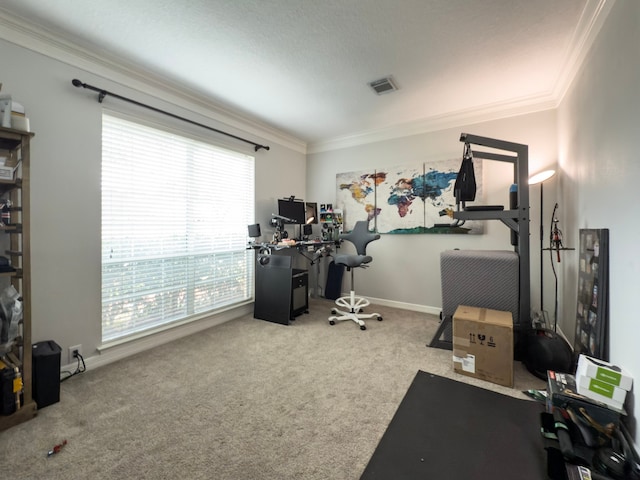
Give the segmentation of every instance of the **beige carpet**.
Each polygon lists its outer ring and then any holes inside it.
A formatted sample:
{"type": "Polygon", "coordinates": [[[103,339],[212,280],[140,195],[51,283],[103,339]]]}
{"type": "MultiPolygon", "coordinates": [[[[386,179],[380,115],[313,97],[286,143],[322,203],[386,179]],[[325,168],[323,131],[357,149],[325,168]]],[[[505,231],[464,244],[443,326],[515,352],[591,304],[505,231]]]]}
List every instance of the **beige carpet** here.
{"type": "Polygon", "coordinates": [[[61,384],[61,401],[41,410],[36,418],[0,434],[0,478],[45,480],[98,479],[200,479],[232,480],[291,479],[346,480],[359,478],[418,369],[523,398],[521,390],[544,387],[544,383],[528,373],[518,361],[515,365],[515,387],[511,389],[452,373],[451,351],[425,347],[437,329],[438,318],[426,314],[377,306],[385,321],[368,320],[366,332],[350,321],[331,326],[325,320],[334,302],[311,298],[310,314],[299,317],[291,326],[278,325],[247,316],[107,366],[87,371],[61,384]],[[66,438],[68,443],[58,455],[47,457],[48,450],[66,438]]]}

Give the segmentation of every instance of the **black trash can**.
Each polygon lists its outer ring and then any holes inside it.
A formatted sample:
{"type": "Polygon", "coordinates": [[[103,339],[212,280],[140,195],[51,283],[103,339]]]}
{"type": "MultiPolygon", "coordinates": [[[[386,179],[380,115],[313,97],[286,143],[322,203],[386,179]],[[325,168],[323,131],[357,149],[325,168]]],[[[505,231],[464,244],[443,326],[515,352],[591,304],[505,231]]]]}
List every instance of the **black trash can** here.
{"type": "Polygon", "coordinates": [[[33,397],[38,409],[40,409],[59,401],[60,397],[60,379],[61,357],[61,347],[54,341],[50,340],[36,343],[32,345],[32,364],[33,370],[32,381],[33,397]]]}
{"type": "Polygon", "coordinates": [[[344,273],[345,267],[337,264],[332,260],[329,265],[326,281],[325,298],[335,300],[339,298],[341,293],[343,273],[344,273]]]}
{"type": "Polygon", "coordinates": [[[14,368],[10,367],[0,360],[0,415],[8,415],[13,414],[16,410],[16,393],[14,393],[14,382],[16,375],[14,368]]]}

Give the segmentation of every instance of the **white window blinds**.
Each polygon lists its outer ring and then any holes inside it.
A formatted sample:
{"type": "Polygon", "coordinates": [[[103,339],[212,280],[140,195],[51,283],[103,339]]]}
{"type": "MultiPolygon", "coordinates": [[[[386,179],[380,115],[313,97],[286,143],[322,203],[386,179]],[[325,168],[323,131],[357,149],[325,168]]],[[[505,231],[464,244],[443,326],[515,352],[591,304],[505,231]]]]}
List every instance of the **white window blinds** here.
{"type": "Polygon", "coordinates": [[[253,292],[253,251],[246,250],[247,225],[254,223],[254,157],[216,147],[212,145],[105,114],[103,118],[102,159],[102,338],[104,342],[250,300],[253,292]]]}

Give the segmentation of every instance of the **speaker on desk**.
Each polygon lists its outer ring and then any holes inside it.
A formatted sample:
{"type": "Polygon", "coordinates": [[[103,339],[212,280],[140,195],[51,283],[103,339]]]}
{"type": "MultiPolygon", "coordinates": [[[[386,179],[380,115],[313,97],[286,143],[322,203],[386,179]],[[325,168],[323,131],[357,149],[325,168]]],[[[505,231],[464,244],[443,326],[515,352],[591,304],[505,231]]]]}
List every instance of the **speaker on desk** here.
{"type": "Polygon", "coordinates": [[[251,224],[253,225],[248,225],[248,236],[251,238],[257,238],[261,236],[261,231],[260,224],[251,224]]]}
{"type": "Polygon", "coordinates": [[[33,370],[32,381],[33,397],[39,409],[58,402],[60,398],[60,378],[61,356],[61,347],[54,341],[50,340],[36,343],[32,345],[32,364],[33,370]]]}
{"type": "Polygon", "coordinates": [[[303,228],[303,236],[307,237],[311,235],[312,233],[312,225],[310,224],[305,224],[301,227],[303,228]]]}

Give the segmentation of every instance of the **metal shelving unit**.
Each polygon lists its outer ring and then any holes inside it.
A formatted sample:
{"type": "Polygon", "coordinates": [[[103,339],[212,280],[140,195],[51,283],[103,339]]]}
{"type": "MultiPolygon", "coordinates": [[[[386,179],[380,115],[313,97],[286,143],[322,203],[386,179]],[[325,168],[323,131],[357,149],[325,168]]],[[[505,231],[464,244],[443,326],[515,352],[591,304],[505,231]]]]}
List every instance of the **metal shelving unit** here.
{"type": "MultiPolygon", "coordinates": [[[[22,319],[19,326],[19,333],[5,356],[12,364],[18,364],[22,381],[22,391],[16,393],[17,405],[15,412],[7,415],[0,415],[0,432],[34,417],[37,411],[37,406],[32,396],[32,339],[31,335],[30,226],[30,140],[35,134],[18,130],[0,127],[0,150],[3,156],[11,158],[17,162],[13,178],[0,180],[0,197],[11,202],[11,206],[7,211],[8,215],[0,227],[0,233],[8,236],[8,247],[4,252],[15,272],[2,272],[1,277],[9,279],[0,281],[13,285],[18,292],[22,301],[22,319]]],[[[9,286],[2,282],[2,288],[9,286]]]]}

